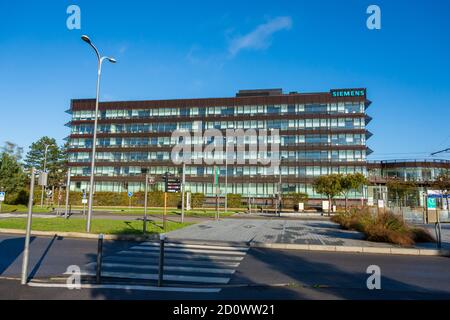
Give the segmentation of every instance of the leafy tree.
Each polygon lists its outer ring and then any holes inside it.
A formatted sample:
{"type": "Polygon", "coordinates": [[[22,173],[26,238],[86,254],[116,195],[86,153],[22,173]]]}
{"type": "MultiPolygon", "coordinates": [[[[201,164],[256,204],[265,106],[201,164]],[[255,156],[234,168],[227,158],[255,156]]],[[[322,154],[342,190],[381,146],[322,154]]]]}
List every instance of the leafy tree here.
{"type": "Polygon", "coordinates": [[[38,170],[44,170],[45,154],[46,145],[48,146],[46,166],[46,169],[49,174],[48,179],[48,186],[59,186],[64,182],[66,173],[67,152],[66,151],[67,145],[60,148],[57,144],[55,139],[46,136],[41,138],[30,146],[30,149],[25,158],[25,166],[28,168],[34,167],[38,170]]]}
{"type": "Polygon", "coordinates": [[[0,186],[7,194],[8,199],[14,202],[15,197],[25,188],[26,182],[26,176],[23,170],[22,166],[18,161],[16,157],[9,154],[3,151],[0,158],[0,186]]]}
{"type": "Polygon", "coordinates": [[[361,190],[363,186],[368,184],[368,180],[367,179],[363,174],[359,173],[354,173],[356,174],[349,174],[342,176],[341,177],[341,182],[342,192],[345,198],[345,210],[347,213],[348,203],[348,196],[351,191],[361,190]]]}
{"type": "Polygon", "coordinates": [[[324,195],[328,198],[329,203],[328,210],[328,215],[330,215],[331,209],[331,203],[332,199],[342,193],[342,187],[341,185],[342,175],[338,174],[332,174],[328,175],[324,175],[317,178],[314,183],[314,187],[317,193],[324,195]]]}

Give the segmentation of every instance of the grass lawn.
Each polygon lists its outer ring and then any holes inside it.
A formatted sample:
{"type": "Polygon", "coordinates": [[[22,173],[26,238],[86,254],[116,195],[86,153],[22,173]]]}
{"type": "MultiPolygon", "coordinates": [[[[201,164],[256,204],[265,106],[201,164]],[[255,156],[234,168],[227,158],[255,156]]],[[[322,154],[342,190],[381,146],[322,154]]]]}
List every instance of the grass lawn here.
{"type": "MultiPolygon", "coordinates": [[[[137,235],[142,234],[143,222],[141,221],[123,221],[103,219],[92,219],[91,231],[92,233],[115,234],[132,234],[137,235]]],[[[77,219],[51,218],[47,219],[41,218],[33,218],[32,226],[32,230],[43,231],[77,232],[85,232],[86,224],[86,219],[77,219]]],[[[0,228],[11,229],[26,229],[26,218],[11,218],[9,219],[0,219],[0,228]]],[[[148,233],[161,233],[165,231],[162,228],[162,222],[158,222],[148,221],[147,227],[148,233]]],[[[182,228],[192,224],[193,223],[180,223],[167,221],[167,228],[166,232],[182,228]]]]}
{"type": "MultiPolygon", "coordinates": [[[[112,214],[125,215],[144,215],[144,208],[140,207],[134,207],[130,208],[126,207],[94,207],[94,211],[108,212],[112,214]]],[[[185,216],[214,217],[216,210],[207,208],[209,209],[196,209],[188,211],[185,211],[185,216]]],[[[245,211],[244,209],[240,210],[228,210],[227,214],[224,212],[222,207],[219,214],[223,217],[227,217],[237,213],[245,211]]],[[[162,215],[164,211],[162,208],[148,208],[148,214],[162,215]]],[[[181,215],[181,209],[167,208],[167,215],[181,215]]],[[[72,209],[78,210],[82,210],[82,206],[72,206],[72,209]]]]}
{"type": "MultiPolygon", "coordinates": [[[[121,215],[144,215],[144,207],[94,207],[94,211],[98,211],[121,215]]],[[[194,209],[189,211],[185,211],[185,216],[212,217],[215,215],[215,209],[194,209]]],[[[2,204],[2,212],[5,213],[24,212],[28,212],[26,205],[8,205],[2,204]]],[[[223,208],[220,208],[220,217],[228,217],[236,213],[245,211],[245,209],[229,209],[227,213],[223,212],[223,208]]],[[[47,207],[33,206],[33,213],[48,213],[52,212],[53,207],[47,207]]],[[[162,215],[164,210],[161,208],[148,208],[147,214],[162,215]]],[[[181,216],[181,209],[169,208],[167,210],[167,214],[181,216]]],[[[82,210],[83,206],[72,206],[72,210],[82,210]]],[[[61,205],[59,210],[64,210],[65,206],[61,205]]]]}
{"type": "MultiPolygon", "coordinates": [[[[25,205],[10,205],[2,203],[1,210],[2,213],[7,213],[24,212],[28,212],[28,207],[25,205]]],[[[33,212],[36,213],[47,213],[52,212],[52,207],[45,207],[47,206],[42,207],[38,206],[34,206],[33,208],[33,212]]]]}

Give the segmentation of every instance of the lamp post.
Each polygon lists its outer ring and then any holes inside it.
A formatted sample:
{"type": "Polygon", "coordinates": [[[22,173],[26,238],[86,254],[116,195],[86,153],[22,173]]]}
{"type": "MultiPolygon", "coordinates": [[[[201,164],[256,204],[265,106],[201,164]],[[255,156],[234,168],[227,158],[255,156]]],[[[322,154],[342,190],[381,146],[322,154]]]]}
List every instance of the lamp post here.
{"type": "Polygon", "coordinates": [[[90,180],[90,184],[88,204],[88,214],[87,218],[86,231],[90,233],[91,225],[92,214],[93,200],[94,186],[95,162],[96,142],[97,134],[98,112],[100,83],[102,64],[105,59],[112,63],[116,63],[116,60],[113,58],[105,56],[101,56],[97,48],[93,44],[90,39],[87,35],[82,35],[82,40],[89,44],[95,51],[98,62],[98,72],[96,92],[95,114],[94,118],[93,139],[92,146],[91,165],[90,180]]]}
{"type": "MultiPolygon", "coordinates": [[[[47,157],[48,149],[50,145],[46,144],[45,146],[44,161],[44,165],[43,172],[46,172],[47,157]]],[[[44,197],[45,185],[42,185],[41,194],[41,201],[40,205],[42,209],[43,206],[43,201],[44,197]]]]}

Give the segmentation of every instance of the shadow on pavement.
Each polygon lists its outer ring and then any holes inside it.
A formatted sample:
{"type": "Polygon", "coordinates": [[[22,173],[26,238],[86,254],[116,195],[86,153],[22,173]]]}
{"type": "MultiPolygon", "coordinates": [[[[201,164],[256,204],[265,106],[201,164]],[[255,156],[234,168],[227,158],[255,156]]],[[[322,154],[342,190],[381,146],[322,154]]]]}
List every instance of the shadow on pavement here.
{"type": "MultiPolygon", "coordinates": [[[[377,255],[360,255],[362,261],[358,263],[365,266],[357,273],[353,273],[340,269],[332,260],[342,260],[346,258],[346,254],[332,253],[337,256],[325,263],[314,261],[321,253],[314,253],[311,259],[306,251],[297,255],[293,252],[264,249],[252,249],[246,259],[255,259],[254,271],[257,275],[260,270],[265,270],[265,277],[273,277],[273,281],[277,279],[289,279],[289,282],[300,284],[297,288],[282,287],[279,298],[270,294],[269,299],[347,299],[354,300],[377,299],[385,300],[396,299],[450,299],[450,287],[447,291],[439,290],[431,290],[418,285],[402,282],[384,274],[381,266],[381,290],[368,290],[366,282],[370,275],[365,272],[370,263],[364,263],[370,261],[377,266],[377,255]]],[[[233,283],[246,283],[252,285],[259,284],[254,278],[249,278],[242,275],[242,271],[251,275],[248,265],[242,265],[241,271],[233,278],[233,283]]],[[[405,261],[403,268],[415,268],[409,264],[405,261]]],[[[321,255],[332,257],[327,252],[321,255]]]]}
{"type": "MultiPolygon", "coordinates": [[[[25,237],[15,237],[13,238],[7,238],[0,241],[0,275],[2,275],[16,260],[23,252],[24,246],[25,237]]],[[[35,239],[35,237],[30,237],[30,245],[35,239]]]]}
{"type": "MultiPolygon", "coordinates": [[[[378,300],[432,299],[450,299],[450,290],[436,290],[400,281],[383,273],[382,268],[381,280],[382,290],[368,290],[366,282],[369,276],[366,272],[366,268],[370,265],[367,261],[377,264],[377,255],[368,256],[360,255],[361,260],[356,259],[361,266],[361,271],[355,273],[343,270],[337,266],[347,255],[336,253],[332,257],[327,253],[315,253],[311,259],[307,253],[304,253],[264,249],[250,249],[246,256],[233,276],[228,285],[211,287],[223,287],[221,293],[199,293],[163,292],[95,289],[91,291],[91,298],[96,299],[136,299],[161,300],[170,299],[215,300],[225,299],[234,300],[249,299],[272,300],[282,299],[287,300],[319,299],[378,300]],[[293,285],[277,286],[267,286],[269,285],[287,281],[293,285]]],[[[415,268],[408,262],[414,258],[402,260],[402,268],[415,268]]],[[[140,285],[155,286],[157,282],[149,280],[140,285]]],[[[129,243],[119,246],[124,249],[137,243],[129,243]]],[[[114,247],[110,252],[117,252],[118,247],[114,247]]],[[[429,281],[444,281],[445,276],[440,280],[434,279],[429,281]]],[[[95,261],[95,254],[90,259],[95,261]]],[[[185,287],[191,287],[187,283],[185,287]]]]}

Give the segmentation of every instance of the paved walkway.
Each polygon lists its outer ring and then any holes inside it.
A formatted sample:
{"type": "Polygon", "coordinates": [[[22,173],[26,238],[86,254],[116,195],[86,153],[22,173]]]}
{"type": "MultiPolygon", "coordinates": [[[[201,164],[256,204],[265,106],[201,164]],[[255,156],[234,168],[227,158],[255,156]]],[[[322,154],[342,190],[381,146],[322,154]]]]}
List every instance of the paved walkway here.
{"type": "MultiPolygon", "coordinates": [[[[198,224],[174,231],[167,234],[170,239],[212,242],[216,241],[256,243],[276,243],[322,245],[339,246],[375,247],[396,247],[390,244],[365,241],[362,233],[354,231],[342,230],[339,225],[329,221],[299,220],[274,219],[266,220],[254,220],[226,219],[219,221],[210,221],[198,224]]],[[[443,248],[450,248],[450,228],[443,228],[444,240],[443,248]]],[[[436,248],[436,244],[419,244],[418,247],[427,248],[436,248]]]]}

